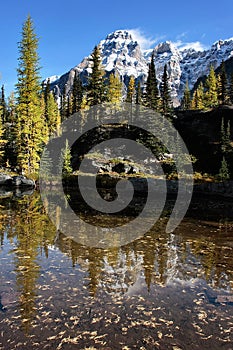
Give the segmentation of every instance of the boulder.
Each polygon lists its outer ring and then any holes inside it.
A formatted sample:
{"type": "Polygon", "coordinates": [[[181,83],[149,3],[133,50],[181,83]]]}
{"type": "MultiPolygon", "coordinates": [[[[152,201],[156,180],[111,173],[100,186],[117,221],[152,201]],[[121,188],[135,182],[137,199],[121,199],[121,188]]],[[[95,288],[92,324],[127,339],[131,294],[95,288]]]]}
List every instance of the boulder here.
{"type": "Polygon", "coordinates": [[[124,163],[118,162],[120,163],[118,163],[112,167],[112,171],[120,174],[122,173],[126,173],[127,171],[126,172],[126,167],[124,163]]]}
{"type": "Polygon", "coordinates": [[[0,186],[7,186],[12,184],[12,177],[6,174],[2,173],[0,175],[0,186]]]}
{"type": "Polygon", "coordinates": [[[33,188],[35,187],[35,183],[34,180],[26,178],[25,176],[20,175],[18,176],[13,176],[12,179],[12,185],[16,187],[28,187],[33,188]]]}

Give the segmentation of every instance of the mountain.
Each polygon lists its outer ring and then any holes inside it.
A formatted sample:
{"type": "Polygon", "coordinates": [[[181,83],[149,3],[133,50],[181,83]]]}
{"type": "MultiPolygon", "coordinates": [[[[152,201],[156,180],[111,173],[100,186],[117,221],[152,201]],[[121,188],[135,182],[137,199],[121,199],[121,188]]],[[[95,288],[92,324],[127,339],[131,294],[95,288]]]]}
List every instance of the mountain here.
{"type": "MultiPolygon", "coordinates": [[[[192,48],[186,49],[179,49],[175,43],[168,41],[158,44],[154,49],[142,50],[139,44],[134,38],[132,32],[125,30],[117,30],[107,36],[105,40],[100,41],[99,45],[102,55],[102,63],[107,75],[113,72],[118,73],[126,87],[131,75],[140,80],[142,86],[145,86],[148,70],[148,64],[150,61],[152,52],[154,53],[157,76],[159,83],[161,81],[164,65],[167,64],[169,76],[172,99],[175,106],[178,106],[182,97],[186,81],[188,80],[190,89],[192,89],[197,80],[201,77],[208,74],[211,64],[216,70],[222,61],[226,61],[233,57],[233,38],[226,40],[220,40],[212,45],[210,49],[202,51],[198,51],[192,48]]],[[[63,92],[67,94],[71,91],[76,70],[79,73],[84,84],[86,84],[88,77],[91,72],[90,55],[82,60],[82,62],[60,77],[55,80],[53,75],[51,82],[51,87],[58,98],[63,92]]]]}
{"type": "MultiPolygon", "coordinates": [[[[147,61],[144,57],[144,55],[138,43],[134,40],[129,32],[125,30],[120,30],[108,35],[105,40],[102,40],[99,44],[102,55],[102,63],[108,75],[112,72],[118,73],[126,87],[130,77],[132,74],[135,78],[139,78],[143,85],[146,80],[148,68],[147,61]]],[[[82,62],[63,75],[58,80],[51,82],[51,87],[55,92],[56,97],[57,96],[61,95],[65,88],[65,93],[69,93],[72,88],[75,72],[76,71],[79,73],[84,84],[86,84],[88,77],[91,72],[91,55],[90,55],[82,60],[82,62]]]]}

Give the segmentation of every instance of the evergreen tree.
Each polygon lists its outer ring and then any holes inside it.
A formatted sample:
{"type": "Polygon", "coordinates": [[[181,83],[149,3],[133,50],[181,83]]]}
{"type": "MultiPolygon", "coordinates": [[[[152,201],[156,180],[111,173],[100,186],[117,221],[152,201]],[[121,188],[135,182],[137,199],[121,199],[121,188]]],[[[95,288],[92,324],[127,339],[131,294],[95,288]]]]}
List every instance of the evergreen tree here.
{"type": "Polygon", "coordinates": [[[62,165],[62,172],[63,176],[66,176],[71,174],[72,173],[71,160],[72,156],[71,155],[71,151],[68,142],[68,141],[66,138],[65,147],[62,149],[61,154],[60,161],[60,165],[62,165]]]}
{"type": "Polygon", "coordinates": [[[213,66],[211,66],[210,69],[210,71],[206,81],[206,88],[205,99],[205,103],[206,107],[211,108],[212,108],[218,105],[218,97],[217,84],[217,80],[215,72],[213,66]]]}
{"type": "Polygon", "coordinates": [[[14,169],[17,163],[17,137],[18,133],[17,126],[18,125],[17,121],[16,108],[16,104],[14,92],[12,92],[9,97],[8,100],[8,123],[5,124],[5,138],[7,142],[5,146],[5,154],[4,161],[6,165],[14,169]]]}
{"type": "Polygon", "coordinates": [[[83,88],[81,79],[79,74],[75,70],[75,75],[74,80],[72,92],[73,97],[72,110],[72,114],[79,112],[81,108],[83,97],[83,88]]]}
{"type": "Polygon", "coordinates": [[[229,180],[230,176],[228,165],[226,160],[224,156],[223,157],[223,158],[221,162],[221,166],[219,172],[219,176],[222,182],[223,181],[229,180]]]}
{"type": "Polygon", "coordinates": [[[118,104],[121,102],[122,96],[122,84],[118,75],[115,76],[112,72],[109,77],[109,81],[107,95],[107,101],[113,104],[118,104]]]}
{"type": "Polygon", "coordinates": [[[204,87],[202,82],[200,82],[200,83],[195,91],[194,90],[193,98],[191,102],[191,108],[196,110],[200,110],[204,109],[204,87]]]}
{"type": "Polygon", "coordinates": [[[13,92],[11,92],[9,97],[8,100],[8,109],[9,119],[9,123],[14,124],[16,121],[16,104],[15,93],[13,92]]]}
{"type": "Polygon", "coordinates": [[[84,94],[81,105],[81,110],[85,110],[89,109],[87,98],[86,94],[85,96],[84,94]]]}
{"type": "Polygon", "coordinates": [[[72,115],[73,103],[73,97],[72,93],[69,93],[69,94],[67,98],[67,112],[66,116],[67,118],[71,116],[72,115]]]}
{"type": "Polygon", "coordinates": [[[43,89],[44,105],[44,110],[45,110],[44,114],[48,128],[48,131],[49,135],[50,135],[57,131],[60,125],[61,121],[60,115],[57,103],[56,103],[54,95],[50,88],[50,82],[49,79],[46,85],[45,85],[43,89]]]}
{"type": "Polygon", "coordinates": [[[3,108],[4,107],[0,106],[0,164],[3,165],[3,161],[4,151],[5,145],[7,141],[6,141],[4,136],[5,134],[5,132],[2,121],[4,111],[3,113],[3,108]]]}
{"type": "Polygon", "coordinates": [[[224,118],[222,118],[221,123],[220,140],[221,149],[221,153],[224,155],[228,154],[232,150],[231,143],[230,124],[230,120],[228,121],[227,126],[228,127],[225,127],[224,118]]]}
{"type": "Polygon", "coordinates": [[[182,101],[182,108],[185,110],[189,110],[191,106],[191,102],[190,91],[188,81],[187,79],[185,87],[184,94],[182,101]]]}
{"type": "Polygon", "coordinates": [[[133,103],[135,94],[135,80],[133,76],[131,76],[129,82],[127,90],[126,102],[131,103],[133,103]]]}
{"type": "Polygon", "coordinates": [[[221,165],[219,172],[219,176],[222,181],[227,180],[230,178],[230,173],[227,160],[229,157],[229,155],[232,155],[231,139],[230,126],[230,121],[228,121],[227,126],[226,128],[225,124],[224,119],[223,117],[221,122],[220,139],[220,152],[222,156],[222,160],[221,165]]]}
{"type": "Polygon", "coordinates": [[[229,98],[232,105],[233,103],[233,74],[232,72],[230,79],[229,94],[229,98]]]}
{"type": "Polygon", "coordinates": [[[6,153],[6,148],[7,140],[6,142],[7,133],[6,131],[8,127],[7,121],[8,119],[8,113],[7,104],[5,98],[5,93],[4,86],[3,84],[1,88],[0,101],[0,164],[3,165],[5,164],[4,157],[4,156],[6,153]]]}
{"type": "Polygon", "coordinates": [[[60,110],[61,121],[63,122],[67,117],[68,113],[68,99],[66,93],[66,86],[65,86],[62,93],[61,97],[60,110]]]}
{"type": "Polygon", "coordinates": [[[1,112],[1,116],[2,122],[3,124],[7,122],[8,120],[8,115],[7,104],[5,98],[5,92],[4,85],[2,85],[1,90],[0,100],[1,112]]]}
{"type": "Polygon", "coordinates": [[[142,104],[142,91],[140,82],[139,79],[136,87],[136,104],[138,105],[142,104]]]}
{"type": "Polygon", "coordinates": [[[158,110],[159,100],[159,95],[158,82],[156,77],[156,73],[154,61],[154,54],[152,54],[151,59],[151,63],[150,61],[148,75],[146,84],[145,101],[146,106],[147,106],[152,109],[158,110]]]}
{"type": "Polygon", "coordinates": [[[51,180],[52,163],[52,159],[51,159],[49,150],[46,147],[43,153],[43,158],[41,159],[40,166],[40,180],[47,181],[51,180]]]}
{"type": "Polygon", "coordinates": [[[197,106],[197,90],[198,89],[194,90],[193,95],[191,102],[191,109],[194,110],[198,109],[197,106]]]}
{"type": "Polygon", "coordinates": [[[165,64],[162,79],[161,85],[160,92],[162,103],[162,112],[163,114],[167,114],[171,112],[171,99],[170,92],[168,75],[167,68],[167,64],[165,64]]]}
{"type": "Polygon", "coordinates": [[[104,71],[102,67],[100,49],[97,45],[93,51],[91,56],[92,66],[92,73],[90,74],[88,88],[88,102],[90,106],[93,106],[101,103],[105,101],[106,98],[105,93],[104,75],[104,71]]]}
{"type": "Polygon", "coordinates": [[[47,122],[48,124],[48,119],[49,119],[48,115],[47,104],[48,98],[50,91],[50,79],[48,79],[47,83],[42,86],[43,93],[45,105],[45,110],[44,115],[47,122]]]}
{"type": "Polygon", "coordinates": [[[198,87],[197,90],[197,108],[200,109],[204,109],[205,105],[204,104],[204,87],[202,82],[201,82],[198,87]]]}
{"type": "Polygon", "coordinates": [[[225,69],[225,64],[222,60],[222,62],[220,66],[220,70],[218,88],[218,99],[220,104],[223,104],[227,103],[228,97],[228,96],[227,77],[225,69]]]}
{"type": "Polygon", "coordinates": [[[39,60],[37,52],[38,46],[38,40],[34,31],[33,24],[30,16],[29,15],[23,26],[22,33],[22,39],[19,45],[19,65],[17,70],[18,76],[18,82],[16,86],[17,90],[17,129],[18,133],[17,138],[17,160],[20,170],[29,173],[36,172],[39,168],[39,164],[40,156],[44,142],[47,140],[47,136],[45,132],[45,121],[41,107],[41,101],[40,96],[41,88],[39,74],[39,60]]]}

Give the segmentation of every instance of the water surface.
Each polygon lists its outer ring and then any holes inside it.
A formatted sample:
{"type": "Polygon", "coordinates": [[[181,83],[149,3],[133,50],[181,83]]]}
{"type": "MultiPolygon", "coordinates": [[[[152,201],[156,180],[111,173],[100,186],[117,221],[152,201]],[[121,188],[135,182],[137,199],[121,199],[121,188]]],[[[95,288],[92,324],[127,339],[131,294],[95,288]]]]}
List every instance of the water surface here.
{"type": "MultiPolygon", "coordinates": [[[[0,350],[23,349],[106,349],[191,349],[233,349],[233,227],[228,214],[232,207],[230,202],[223,203],[200,199],[194,201],[188,215],[172,235],[165,233],[166,218],[161,218],[150,232],[133,242],[119,248],[99,249],[81,245],[57,230],[46,215],[40,201],[39,194],[19,198],[3,198],[0,202],[0,238],[1,242],[0,259],[0,350]]],[[[95,219],[99,222],[110,218],[102,216],[95,219]]],[[[117,223],[122,218],[116,217],[117,223]]]]}

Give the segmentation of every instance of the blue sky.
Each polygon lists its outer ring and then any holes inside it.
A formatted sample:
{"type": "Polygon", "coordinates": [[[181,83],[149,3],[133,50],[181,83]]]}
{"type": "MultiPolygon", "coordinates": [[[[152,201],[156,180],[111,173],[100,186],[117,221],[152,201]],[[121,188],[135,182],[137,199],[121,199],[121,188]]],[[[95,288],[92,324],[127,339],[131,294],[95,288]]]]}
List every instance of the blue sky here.
{"type": "Polygon", "coordinates": [[[111,1],[103,0],[89,0],[85,1],[73,0],[6,0],[1,3],[0,29],[1,35],[0,76],[0,85],[5,84],[7,96],[13,89],[17,79],[16,71],[18,63],[18,52],[17,43],[21,38],[22,25],[29,13],[33,20],[36,34],[39,38],[39,50],[42,78],[53,75],[62,74],[79,63],[84,56],[88,55],[99,41],[105,38],[107,34],[118,29],[133,29],[145,47],[164,40],[169,40],[177,42],[181,45],[195,42],[195,46],[209,47],[215,40],[233,37],[233,0],[216,1],[206,0],[197,0],[193,1],[183,0],[163,1],[149,0],[140,1],[124,0],[111,1]]]}

